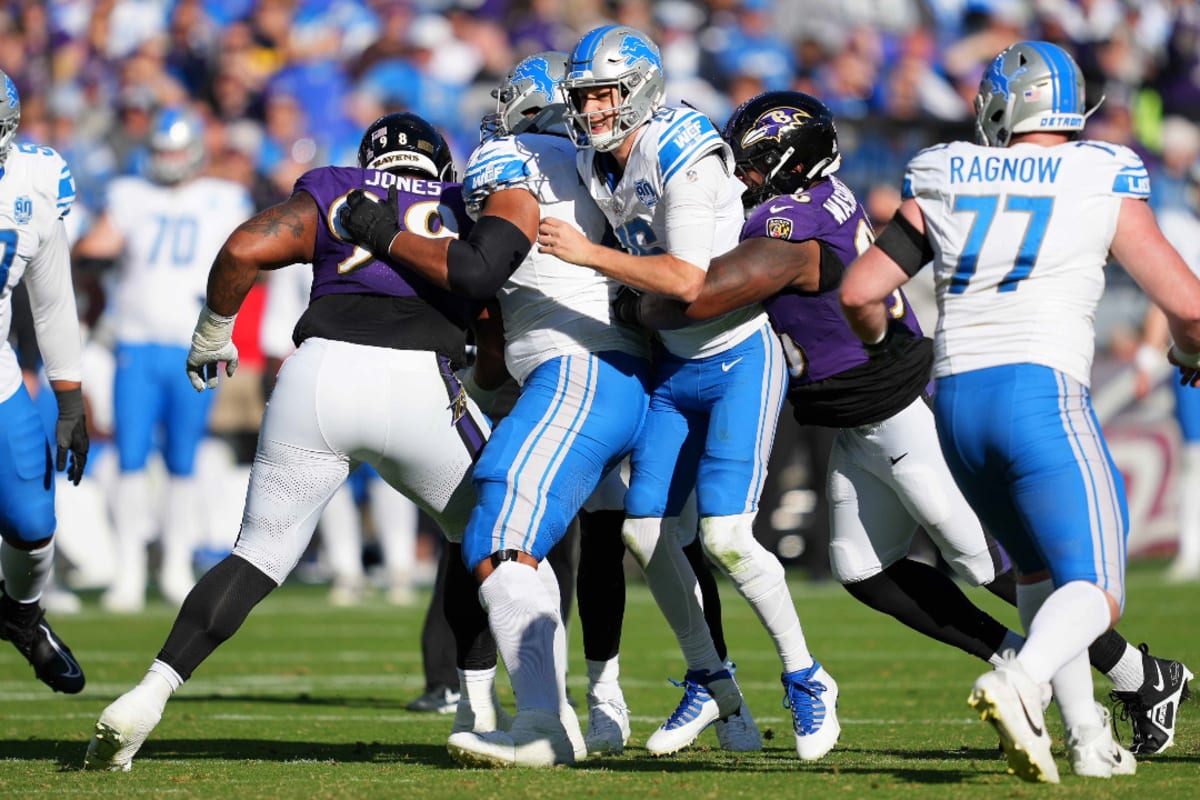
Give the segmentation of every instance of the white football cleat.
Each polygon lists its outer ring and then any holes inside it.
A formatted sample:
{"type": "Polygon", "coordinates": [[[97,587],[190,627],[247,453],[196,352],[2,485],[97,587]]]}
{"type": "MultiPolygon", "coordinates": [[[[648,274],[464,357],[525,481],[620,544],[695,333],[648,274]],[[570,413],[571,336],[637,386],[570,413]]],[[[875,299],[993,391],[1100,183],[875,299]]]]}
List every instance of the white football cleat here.
{"type": "Polygon", "coordinates": [[[617,755],[622,753],[630,735],[630,725],[629,712],[619,687],[613,697],[597,698],[590,690],[587,695],[588,711],[588,726],[585,742],[588,755],[608,754],[617,755]]]}
{"type": "Polygon", "coordinates": [[[968,704],[979,712],[981,720],[991,722],[999,735],[1001,744],[1008,760],[1008,772],[1026,781],[1060,783],[1058,770],[1051,752],[1051,741],[1046,729],[1043,711],[1043,701],[1046,691],[1031,679],[1010,650],[1005,655],[1001,665],[977,679],[968,700],[968,704]]]}
{"type": "Polygon", "coordinates": [[[575,763],[575,748],[564,728],[561,715],[542,709],[528,709],[517,714],[509,731],[494,731],[486,733],[462,732],[452,734],[447,743],[448,752],[455,761],[465,766],[492,768],[502,768],[518,766],[542,768],[575,763]]]}
{"type": "Polygon", "coordinates": [[[647,741],[646,748],[654,756],[669,755],[691,745],[707,727],[717,720],[735,714],[743,706],[740,691],[728,670],[711,673],[700,670],[689,670],[682,682],[671,680],[673,684],[684,689],[684,695],[673,713],[647,741]]]}
{"type": "Polygon", "coordinates": [[[1112,736],[1110,712],[1097,702],[1096,708],[1100,718],[1099,725],[1080,725],[1066,730],[1066,742],[1069,760],[1073,771],[1076,775],[1087,777],[1109,778],[1115,775],[1132,775],[1136,773],[1136,761],[1132,753],[1117,743],[1112,736]]]}
{"type": "Polygon", "coordinates": [[[166,702],[160,701],[148,688],[140,684],[109,705],[102,713],[95,726],[94,735],[89,743],[83,768],[91,770],[130,771],[133,758],[160,720],[166,702]]]}
{"type": "Polygon", "coordinates": [[[839,691],[837,683],[819,662],[815,661],[809,668],[782,674],[781,681],[784,687],[784,706],[791,710],[797,753],[802,760],[809,761],[818,760],[832,750],[840,736],[840,725],[836,713],[839,691]]]}
{"type": "Polygon", "coordinates": [[[497,730],[506,731],[511,728],[513,717],[501,706],[493,685],[490,701],[473,706],[466,692],[460,693],[455,712],[455,718],[452,726],[451,733],[469,732],[484,733],[497,730]]]}

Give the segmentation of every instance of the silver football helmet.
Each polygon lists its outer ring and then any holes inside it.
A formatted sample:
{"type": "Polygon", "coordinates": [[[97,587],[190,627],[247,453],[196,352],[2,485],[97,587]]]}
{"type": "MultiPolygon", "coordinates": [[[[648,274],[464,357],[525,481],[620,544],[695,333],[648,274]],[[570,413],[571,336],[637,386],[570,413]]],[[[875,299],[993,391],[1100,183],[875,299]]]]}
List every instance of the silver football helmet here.
{"type": "Polygon", "coordinates": [[[3,79],[4,97],[0,99],[0,166],[4,163],[15,139],[21,116],[21,106],[19,96],[16,88],[10,77],[1,70],[0,75],[3,79]]]}
{"type": "Polygon", "coordinates": [[[545,51],[530,55],[520,61],[491,94],[497,101],[497,110],[484,116],[480,128],[480,141],[529,131],[566,135],[565,110],[559,87],[566,71],[567,54],[555,51],[545,51]]]}
{"type": "Polygon", "coordinates": [[[192,112],[181,108],[166,108],[157,113],[152,124],[149,140],[150,154],[146,169],[147,177],[159,184],[176,184],[197,174],[204,165],[205,157],[204,125],[200,118],[192,112]]]}
{"type": "Polygon", "coordinates": [[[1041,41],[1027,41],[1014,44],[997,55],[983,76],[975,101],[976,119],[976,137],[980,145],[1006,147],[1014,134],[1042,131],[1049,132],[1082,131],[1086,119],[1099,105],[1085,113],[1085,90],[1082,72],[1068,53],[1057,45],[1041,41]]]}
{"type": "Polygon", "coordinates": [[[562,83],[567,109],[567,132],[577,147],[608,151],[613,149],[650,118],[663,101],[665,94],[663,70],[659,48],[643,33],[627,26],[609,25],[592,30],[579,41],[571,53],[567,63],[567,73],[562,83]],[[614,108],[588,113],[582,112],[582,91],[600,87],[616,87],[620,100],[614,108]],[[591,117],[602,118],[615,112],[616,116],[609,131],[599,134],[591,133],[591,117]]]}

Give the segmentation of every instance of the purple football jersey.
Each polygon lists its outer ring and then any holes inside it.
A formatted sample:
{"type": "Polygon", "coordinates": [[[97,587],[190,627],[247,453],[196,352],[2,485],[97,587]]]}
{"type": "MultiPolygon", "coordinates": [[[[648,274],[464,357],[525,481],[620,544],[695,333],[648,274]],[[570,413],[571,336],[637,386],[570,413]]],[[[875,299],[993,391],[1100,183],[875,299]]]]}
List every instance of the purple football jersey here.
{"type": "Polygon", "coordinates": [[[366,250],[347,240],[337,215],[353,189],[363,188],[385,201],[390,186],[395,185],[398,190],[400,224],[404,230],[431,237],[455,234],[465,237],[471,225],[462,200],[460,185],[356,167],[322,167],[307,172],[296,182],[294,191],[305,191],[316,200],[323,223],[317,229],[310,302],[325,295],[356,294],[395,297],[421,297],[461,326],[469,322],[477,304],[443,290],[411,271],[393,268],[377,260],[366,250]]]}
{"type": "MultiPolygon", "coordinates": [[[[864,364],[868,359],[859,340],[850,328],[841,312],[836,288],[822,292],[802,292],[788,288],[763,303],[774,329],[781,338],[788,357],[791,388],[817,382],[864,364]]],[[[740,238],[767,237],[795,241],[818,240],[838,258],[843,266],[848,266],[858,254],[860,244],[864,247],[873,240],[873,231],[862,207],[850,189],[834,176],[796,194],[777,196],[750,211],[740,238]]],[[[889,303],[889,308],[919,337],[922,331],[904,296],[899,292],[889,303]]]]}

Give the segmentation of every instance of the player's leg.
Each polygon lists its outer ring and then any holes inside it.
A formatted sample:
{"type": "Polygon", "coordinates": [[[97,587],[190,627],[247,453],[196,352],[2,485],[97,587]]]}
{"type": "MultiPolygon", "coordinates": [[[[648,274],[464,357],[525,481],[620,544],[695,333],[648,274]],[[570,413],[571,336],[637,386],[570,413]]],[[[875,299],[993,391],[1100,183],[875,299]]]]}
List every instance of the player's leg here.
{"type": "Polygon", "coordinates": [[[1172,380],[1175,403],[1175,414],[1182,437],[1182,450],[1177,492],[1179,500],[1178,518],[1179,522],[1179,550],[1168,571],[1167,578],[1176,581],[1200,581],[1200,393],[1196,392],[1189,386],[1180,386],[1178,380],[1172,380]]]}
{"type": "Polygon", "coordinates": [[[49,578],[54,558],[54,472],[51,450],[41,418],[23,385],[18,385],[16,392],[0,404],[0,444],[7,456],[0,460],[0,568],[5,579],[0,583],[0,638],[11,642],[33,667],[38,678],[56,691],[78,693],[86,682],[82,670],[69,649],[45,621],[40,601],[49,578]]]}

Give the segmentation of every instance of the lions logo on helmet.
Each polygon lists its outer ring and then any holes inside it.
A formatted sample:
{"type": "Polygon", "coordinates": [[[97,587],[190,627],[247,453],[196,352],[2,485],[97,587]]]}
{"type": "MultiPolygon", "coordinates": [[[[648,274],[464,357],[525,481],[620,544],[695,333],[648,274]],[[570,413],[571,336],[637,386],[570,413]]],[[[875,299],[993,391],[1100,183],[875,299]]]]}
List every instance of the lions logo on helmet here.
{"type": "Polygon", "coordinates": [[[550,65],[546,58],[539,56],[533,56],[520,63],[511,75],[510,82],[515,83],[522,81],[529,81],[532,85],[532,91],[543,96],[547,105],[553,102],[557,81],[549,75],[550,65]]]}
{"type": "Polygon", "coordinates": [[[500,85],[490,93],[497,99],[497,110],[482,117],[479,141],[484,142],[496,137],[529,132],[565,135],[565,108],[559,95],[559,85],[566,71],[567,54],[554,51],[546,51],[531,55],[519,62],[500,85]]]}
{"type": "Polygon", "coordinates": [[[15,85],[6,73],[0,71],[0,75],[4,82],[5,97],[8,103],[0,103],[0,166],[4,162],[15,138],[21,117],[21,106],[19,96],[15,85]]]}
{"type": "Polygon", "coordinates": [[[656,67],[661,69],[661,59],[659,55],[644,38],[638,35],[629,34],[622,40],[619,50],[620,55],[624,57],[626,66],[633,66],[640,61],[646,61],[650,67],[656,67]]]}
{"type": "Polygon", "coordinates": [[[996,56],[983,76],[975,100],[977,142],[989,146],[1007,146],[1015,134],[1039,131],[1071,133],[1082,130],[1087,119],[1099,105],[1085,112],[1083,75],[1070,55],[1057,45],[1041,41],[1027,41],[1014,44],[996,56]]]}

